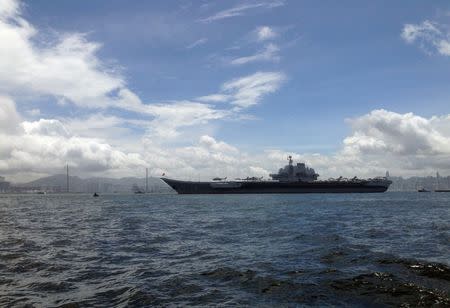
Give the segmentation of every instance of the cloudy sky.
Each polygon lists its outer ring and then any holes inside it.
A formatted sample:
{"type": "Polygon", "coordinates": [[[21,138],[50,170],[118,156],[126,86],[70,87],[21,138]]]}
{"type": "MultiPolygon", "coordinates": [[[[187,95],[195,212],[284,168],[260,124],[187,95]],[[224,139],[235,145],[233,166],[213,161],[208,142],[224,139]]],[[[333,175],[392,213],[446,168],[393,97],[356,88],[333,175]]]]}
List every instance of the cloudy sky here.
{"type": "Polygon", "coordinates": [[[0,174],[14,181],[25,181],[51,174],[62,173],[67,162],[76,176],[144,176],[146,166],[154,176],[165,174],[177,178],[206,179],[216,176],[264,176],[285,164],[288,153],[312,166],[324,178],[331,176],[378,176],[389,170],[392,175],[430,175],[438,170],[445,175],[450,174],[450,4],[446,1],[319,1],[307,0],[191,1],[187,0],[155,1],[96,0],[88,1],[30,1],[0,0],[0,174]]]}

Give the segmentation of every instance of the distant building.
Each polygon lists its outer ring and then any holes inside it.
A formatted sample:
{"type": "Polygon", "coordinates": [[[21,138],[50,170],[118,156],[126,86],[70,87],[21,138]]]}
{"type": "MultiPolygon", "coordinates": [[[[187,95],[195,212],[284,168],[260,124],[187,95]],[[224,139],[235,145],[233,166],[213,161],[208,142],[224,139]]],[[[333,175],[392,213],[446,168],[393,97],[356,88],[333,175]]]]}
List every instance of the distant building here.
{"type": "Polygon", "coordinates": [[[4,193],[9,191],[10,189],[10,183],[5,180],[5,177],[0,176],[0,193],[4,193]]]}
{"type": "Polygon", "coordinates": [[[109,193],[113,192],[113,185],[109,183],[102,183],[101,192],[105,193],[109,193]]]}
{"type": "Polygon", "coordinates": [[[99,183],[97,182],[88,182],[86,185],[86,191],[90,193],[100,192],[99,187],[99,183]]]}
{"type": "Polygon", "coordinates": [[[442,189],[450,189],[450,176],[441,176],[438,172],[435,177],[431,176],[423,177],[412,177],[408,178],[396,177],[389,177],[393,182],[390,187],[388,191],[416,191],[421,188],[423,188],[432,191],[437,188],[442,189]]]}

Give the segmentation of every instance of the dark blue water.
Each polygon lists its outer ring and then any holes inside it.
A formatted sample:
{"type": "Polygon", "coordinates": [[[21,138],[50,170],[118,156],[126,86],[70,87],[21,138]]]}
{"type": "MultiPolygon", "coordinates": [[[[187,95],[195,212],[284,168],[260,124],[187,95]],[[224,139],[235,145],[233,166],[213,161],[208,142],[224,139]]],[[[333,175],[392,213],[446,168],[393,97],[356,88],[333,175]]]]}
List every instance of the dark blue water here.
{"type": "Polygon", "coordinates": [[[97,306],[206,305],[310,306],[329,305],[374,306],[410,304],[427,306],[431,303],[444,306],[450,303],[450,193],[386,193],[382,194],[302,195],[219,195],[215,196],[149,195],[105,195],[95,199],[90,195],[0,195],[0,306],[58,306],[69,304],[73,307],[97,306]]]}

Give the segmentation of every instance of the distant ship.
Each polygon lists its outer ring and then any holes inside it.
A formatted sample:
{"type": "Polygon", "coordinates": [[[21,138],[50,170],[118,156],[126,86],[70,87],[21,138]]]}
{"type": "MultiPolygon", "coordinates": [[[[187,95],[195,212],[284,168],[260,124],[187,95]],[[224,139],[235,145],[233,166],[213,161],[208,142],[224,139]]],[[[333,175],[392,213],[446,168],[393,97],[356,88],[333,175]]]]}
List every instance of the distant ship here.
{"type": "Polygon", "coordinates": [[[179,194],[254,194],[277,193],[368,193],[385,192],[392,182],[385,177],[380,177],[369,179],[359,179],[356,177],[349,179],[342,178],[325,180],[326,181],[317,180],[319,176],[313,169],[308,167],[303,163],[294,164],[291,155],[288,158],[289,163],[275,174],[270,174],[271,180],[263,180],[262,178],[250,177],[228,181],[226,179],[216,178],[212,181],[186,181],[171,179],[165,177],[160,178],[171,187],[179,194]]]}

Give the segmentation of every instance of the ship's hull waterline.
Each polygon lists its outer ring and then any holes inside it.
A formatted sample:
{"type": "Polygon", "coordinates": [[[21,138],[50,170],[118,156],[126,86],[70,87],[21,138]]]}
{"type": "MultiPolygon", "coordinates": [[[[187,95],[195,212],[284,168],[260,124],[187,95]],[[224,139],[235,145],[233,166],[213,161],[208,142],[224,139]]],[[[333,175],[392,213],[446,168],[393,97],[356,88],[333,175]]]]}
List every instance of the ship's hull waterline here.
{"type": "Polygon", "coordinates": [[[380,193],[384,192],[388,189],[389,185],[375,185],[362,182],[330,181],[302,182],[287,182],[265,181],[252,181],[230,182],[206,182],[184,181],[165,178],[161,179],[175,190],[179,194],[280,194],[291,193],[295,194],[306,193],[380,193]]]}

